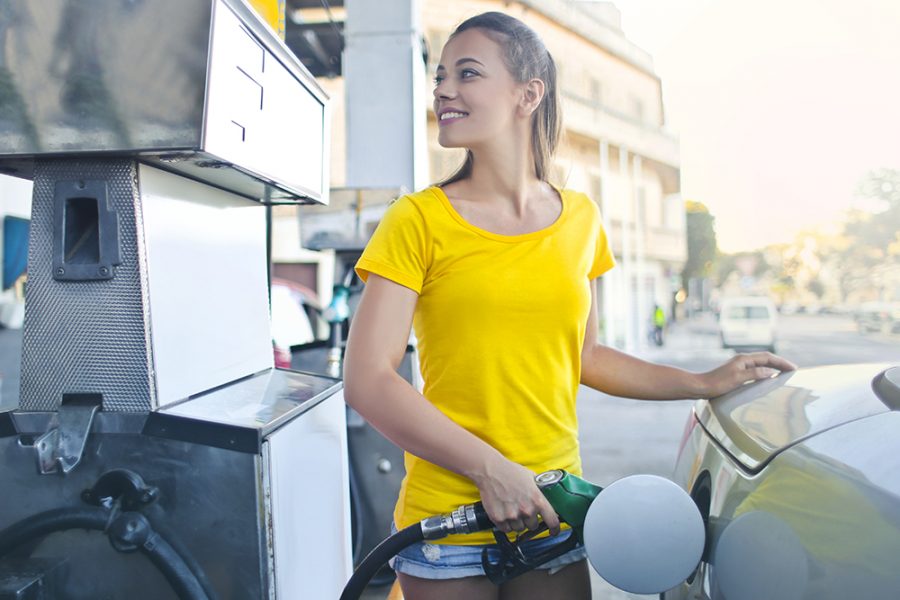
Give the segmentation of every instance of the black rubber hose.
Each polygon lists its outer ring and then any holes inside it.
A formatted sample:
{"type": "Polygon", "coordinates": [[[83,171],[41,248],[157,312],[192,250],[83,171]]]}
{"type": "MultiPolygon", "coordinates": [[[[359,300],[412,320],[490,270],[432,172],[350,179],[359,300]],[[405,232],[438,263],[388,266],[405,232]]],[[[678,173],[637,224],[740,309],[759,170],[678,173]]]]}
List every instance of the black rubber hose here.
{"type": "Polygon", "coordinates": [[[197,579],[209,600],[219,600],[215,591],[204,570],[193,555],[184,545],[179,538],[165,523],[165,515],[157,503],[143,507],[142,511],[151,523],[153,529],[166,540],[186,565],[190,571],[197,579]]]}
{"type": "Polygon", "coordinates": [[[200,583],[180,556],[164,538],[154,532],[145,544],[141,545],[140,549],[164,575],[178,595],[181,600],[207,600],[208,597],[200,583]]]}
{"type": "MultiPolygon", "coordinates": [[[[12,525],[0,533],[0,557],[4,556],[20,545],[56,532],[74,529],[84,529],[105,532],[109,521],[110,511],[97,507],[71,507],[50,510],[30,516],[12,525]]],[[[154,532],[151,544],[142,544],[139,548],[164,575],[181,600],[208,600],[200,584],[181,558],[164,539],[154,532]]]]}
{"type": "Polygon", "coordinates": [[[343,590],[340,600],[358,600],[372,577],[387,561],[409,545],[422,541],[424,537],[420,523],[416,523],[403,529],[381,542],[377,547],[373,549],[356,570],[343,590]]]}
{"type": "MultiPolygon", "coordinates": [[[[364,512],[369,505],[364,506],[355,466],[355,462],[352,456],[348,462],[349,468],[349,477],[352,523],[354,535],[352,553],[353,564],[357,565],[362,558],[363,544],[366,533],[367,522],[364,516],[364,512]]],[[[395,575],[391,569],[382,569],[374,574],[370,581],[371,585],[380,586],[393,582],[395,575]]]]}
{"type": "Polygon", "coordinates": [[[4,556],[17,547],[29,541],[35,540],[54,532],[72,529],[83,529],[104,531],[109,520],[109,511],[100,508],[88,507],[56,509],[30,516],[8,527],[0,533],[0,557],[4,556]]]}
{"type": "Polygon", "coordinates": [[[352,550],[352,556],[354,565],[361,559],[364,531],[363,506],[356,473],[355,462],[352,457],[348,460],[349,482],[349,487],[351,507],[351,514],[353,518],[352,524],[355,537],[352,550]]]}

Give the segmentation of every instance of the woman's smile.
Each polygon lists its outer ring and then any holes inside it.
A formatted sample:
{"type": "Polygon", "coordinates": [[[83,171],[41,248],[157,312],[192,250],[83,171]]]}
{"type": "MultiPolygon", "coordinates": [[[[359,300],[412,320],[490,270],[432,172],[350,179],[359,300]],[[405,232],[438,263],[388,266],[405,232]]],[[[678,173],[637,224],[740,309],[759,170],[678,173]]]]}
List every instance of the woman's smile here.
{"type": "Polygon", "coordinates": [[[439,113],[439,125],[442,126],[447,125],[465,118],[468,116],[468,113],[452,109],[442,109],[439,113]]]}

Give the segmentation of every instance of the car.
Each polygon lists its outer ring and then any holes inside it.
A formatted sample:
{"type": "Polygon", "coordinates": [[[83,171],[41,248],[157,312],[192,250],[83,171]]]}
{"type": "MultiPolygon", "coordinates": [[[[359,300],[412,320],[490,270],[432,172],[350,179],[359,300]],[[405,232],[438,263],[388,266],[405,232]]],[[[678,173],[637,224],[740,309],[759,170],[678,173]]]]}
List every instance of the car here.
{"type": "Polygon", "coordinates": [[[314,328],[317,316],[321,314],[321,305],[317,295],[312,289],[295,282],[273,277],[271,285],[271,319],[275,367],[291,368],[291,347],[308,344],[316,340],[316,332],[314,328]]]}
{"type": "Polygon", "coordinates": [[[721,343],[723,348],[743,349],[757,349],[762,348],[774,352],[776,343],[777,310],[772,300],[766,297],[751,296],[727,298],[722,301],[718,318],[721,343]]]}
{"type": "Polygon", "coordinates": [[[900,303],[876,302],[867,302],[860,305],[853,316],[860,334],[874,333],[900,333],[900,303]]]}
{"type": "Polygon", "coordinates": [[[790,315],[795,314],[799,312],[800,306],[795,302],[784,302],[779,308],[780,314],[786,315],[790,315]]]}
{"type": "Polygon", "coordinates": [[[660,595],[662,600],[831,600],[900,598],[900,366],[881,364],[827,365],[788,372],[747,385],[720,397],[696,402],[688,420],[672,479],[693,497],[706,523],[706,545],[698,568],[684,583],[660,595]]]}

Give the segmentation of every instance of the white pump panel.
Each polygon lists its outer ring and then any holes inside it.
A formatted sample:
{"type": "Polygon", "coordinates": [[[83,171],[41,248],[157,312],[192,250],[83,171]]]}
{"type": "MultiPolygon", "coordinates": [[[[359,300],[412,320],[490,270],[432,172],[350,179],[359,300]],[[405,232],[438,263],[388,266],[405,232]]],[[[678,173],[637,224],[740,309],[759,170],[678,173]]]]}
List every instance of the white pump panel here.
{"type": "Polygon", "coordinates": [[[267,291],[265,209],[256,202],[141,164],[139,172],[145,234],[149,293],[150,330],[157,392],[156,406],[160,407],[273,366],[267,291]]]}

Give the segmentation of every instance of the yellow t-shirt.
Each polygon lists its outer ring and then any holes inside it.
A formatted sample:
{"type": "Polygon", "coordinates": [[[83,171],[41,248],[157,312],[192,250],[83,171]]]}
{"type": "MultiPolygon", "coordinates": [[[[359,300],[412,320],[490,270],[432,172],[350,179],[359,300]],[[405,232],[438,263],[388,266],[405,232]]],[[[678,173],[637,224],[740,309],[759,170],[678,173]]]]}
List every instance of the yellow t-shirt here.
{"type": "MultiPolygon", "coordinates": [[[[418,292],[413,324],[418,341],[424,396],[447,416],[503,453],[507,458],[538,472],[559,468],[581,475],[575,403],[581,370],[581,353],[591,301],[590,282],[615,264],[596,204],[583,194],[561,189],[562,210],[558,220],[543,230],[520,235],[500,235],[479,228],[462,219],[438,186],[399,198],[388,209],[355,268],[364,282],[371,272],[418,292]]],[[[399,529],[432,515],[445,513],[480,498],[471,480],[406,453],[406,471],[393,517],[399,529]]],[[[468,545],[494,542],[490,532],[445,538],[442,542],[468,545]]]]}

